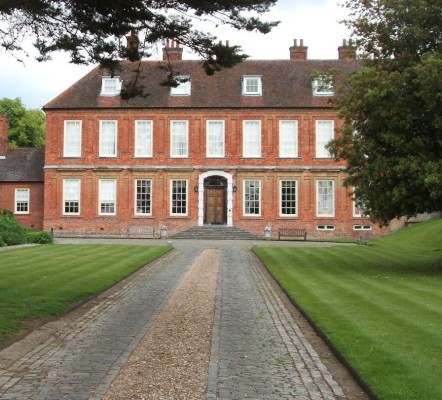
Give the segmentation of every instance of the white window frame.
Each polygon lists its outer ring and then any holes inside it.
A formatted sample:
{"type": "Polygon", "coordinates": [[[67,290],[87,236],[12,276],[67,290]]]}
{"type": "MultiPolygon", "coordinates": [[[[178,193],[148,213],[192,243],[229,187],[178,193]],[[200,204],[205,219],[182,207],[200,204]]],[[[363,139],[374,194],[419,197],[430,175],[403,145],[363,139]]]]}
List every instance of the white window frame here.
{"type": "Polygon", "coordinates": [[[261,120],[243,120],[243,158],[260,158],[262,150],[261,147],[262,133],[261,120]],[[251,128],[257,125],[257,130],[251,128]]]}
{"type": "Polygon", "coordinates": [[[82,120],[64,120],[64,132],[63,153],[63,157],[81,157],[82,151],[82,120]]]}
{"type": "Polygon", "coordinates": [[[335,181],[331,179],[322,179],[316,181],[316,217],[335,217],[335,181]],[[323,189],[331,189],[331,194],[321,193],[323,189]],[[328,202],[330,201],[329,207],[324,207],[323,203],[328,202]],[[330,212],[320,211],[322,210],[326,210],[331,208],[330,212]],[[330,187],[321,187],[325,183],[330,187]],[[323,196],[330,196],[328,200],[323,196]]]}
{"type": "Polygon", "coordinates": [[[261,187],[261,179],[245,179],[243,182],[243,216],[250,216],[257,217],[261,216],[262,211],[261,192],[262,192],[261,187]],[[249,190],[253,187],[250,186],[251,184],[256,185],[254,188],[257,188],[258,193],[253,193],[249,190]],[[252,208],[254,210],[258,209],[258,212],[250,212],[252,208]],[[257,202],[257,206],[250,203],[257,202]]]}
{"type": "Polygon", "coordinates": [[[153,156],[153,120],[135,120],[135,151],[134,158],[144,158],[153,156]],[[147,129],[143,133],[142,125],[147,129]]]}
{"type": "Polygon", "coordinates": [[[357,224],[358,225],[354,225],[353,228],[354,231],[370,231],[372,230],[372,226],[371,225],[367,225],[357,224]]]}
{"type": "Polygon", "coordinates": [[[175,158],[187,158],[189,149],[189,121],[185,120],[170,120],[170,157],[175,158]],[[180,132],[177,132],[174,128],[179,124],[185,126],[185,130],[184,134],[180,132]],[[180,138],[182,140],[176,140],[180,138]]]}
{"type": "Polygon", "coordinates": [[[135,185],[134,190],[135,188],[134,199],[134,210],[135,210],[134,214],[138,216],[151,216],[152,214],[152,179],[135,179],[135,185]],[[149,189],[149,193],[139,193],[138,190],[139,186],[139,182],[143,182],[148,183],[149,189]],[[148,205],[147,206],[143,205],[142,207],[139,207],[138,200],[143,201],[148,203],[148,205]],[[145,207],[149,209],[149,211],[147,212],[141,212],[138,210],[145,207]],[[147,197],[145,198],[140,198],[139,196],[145,195],[147,197]]]}
{"type": "Polygon", "coordinates": [[[102,76],[101,96],[114,96],[119,95],[121,91],[122,83],[119,76],[114,77],[108,76],[102,76]]]}
{"type": "Polygon", "coordinates": [[[316,158],[331,158],[331,155],[325,146],[329,142],[334,138],[334,120],[316,120],[316,158]],[[325,125],[328,125],[329,127],[326,131],[325,129],[325,125]]]}
{"type": "Polygon", "coordinates": [[[225,120],[206,120],[206,157],[211,158],[221,158],[225,157],[225,120]],[[214,129],[210,128],[216,126],[217,128],[214,129]],[[218,127],[220,124],[221,128],[219,130],[218,127]]]}
{"type": "Polygon", "coordinates": [[[170,184],[170,216],[188,216],[189,191],[189,187],[187,179],[171,179],[170,184]],[[183,185],[184,184],[185,191],[180,193],[175,192],[175,184],[179,182],[183,185]],[[183,204],[179,205],[174,202],[184,202],[184,206],[185,210],[184,212],[174,212],[174,208],[183,208],[183,204]],[[179,194],[184,195],[184,197],[180,199],[173,197],[179,194]]]}
{"type": "Polygon", "coordinates": [[[299,183],[297,179],[281,179],[279,182],[279,213],[280,217],[297,217],[298,215],[298,208],[299,210],[298,201],[298,191],[299,183]],[[294,189],[294,193],[295,199],[294,198],[295,207],[294,205],[295,213],[284,213],[284,208],[293,208],[293,206],[289,207],[283,207],[283,203],[284,201],[288,202],[292,202],[294,200],[292,199],[288,199],[284,200],[283,195],[283,186],[284,182],[288,182],[295,183],[294,189]]]}
{"type": "Polygon", "coordinates": [[[357,206],[357,200],[354,196],[352,199],[353,209],[353,217],[359,218],[366,217],[368,216],[365,214],[365,210],[363,205],[359,206],[357,206]]]}
{"type": "Polygon", "coordinates": [[[63,203],[62,208],[63,206],[62,215],[80,215],[81,197],[81,179],[63,179],[63,203]],[[79,208],[77,212],[72,212],[66,211],[66,203],[77,203],[77,205],[71,204],[67,208],[75,207],[79,208]],[[76,182],[78,188],[70,187],[69,189],[69,184],[72,182],[76,182]]]}
{"type": "Polygon", "coordinates": [[[333,85],[331,81],[331,77],[326,75],[322,75],[317,77],[312,80],[312,85],[313,95],[316,96],[333,96],[334,92],[333,85]]]}
{"type": "Polygon", "coordinates": [[[244,75],[242,81],[242,94],[246,96],[261,96],[262,94],[262,81],[261,76],[257,75],[244,75]]]}
{"type": "Polygon", "coordinates": [[[117,157],[118,135],[118,120],[100,120],[99,139],[99,157],[108,157],[110,158],[117,157]],[[104,131],[104,125],[110,125],[112,122],[114,126],[113,134],[114,136],[113,146],[114,148],[112,152],[111,145],[106,143],[105,139],[107,138],[104,136],[110,134],[104,131]],[[106,147],[110,147],[107,150],[106,147]]]}
{"type": "Polygon", "coordinates": [[[279,157],[284,158],[293,158],[298,157],[298,135],[299,137],[298,128],[298,120],[279,120],[279,157]]]}
{"type": "Polygon", "coordinates": [[[99,188],[98,211],[98,215],[116,215],[117,199],[117,183],[116,179],[99,179],[99,188]],[[105,193],[105,184],[109,184],[109,188],[112,187],[111,193],[112,197],[107,193],[105,193]],[[102,211],[103,206],[106,207],[113,207],[113,211],[102,211]]]}
{"type": "Polygon", "coordinates": [[[317,225],[317,230],[321,230],[324,231],[322,230],[332,231],[336,229],[335,225],[317,225]]]}
{"type": "Polygon", "coordinates": [[[190,96],[191,92],[191,83],[190,76],[188,75],[180,75],[175,77],[178,81],[181,80],[187,80],[179,83],[177,87],[171,87],[170,90],[170,95],[173,96],[190,96]]]}
{"type": "Polygon", "coordinates": [[[14,203],[14,213],[17,214],[21,215],[25,215],[30,213],[30,189],[28,188],[16,188],[15,190],[14,203]],[[26,208],[25,210],[21,209],[25,207],[26,208]]]}

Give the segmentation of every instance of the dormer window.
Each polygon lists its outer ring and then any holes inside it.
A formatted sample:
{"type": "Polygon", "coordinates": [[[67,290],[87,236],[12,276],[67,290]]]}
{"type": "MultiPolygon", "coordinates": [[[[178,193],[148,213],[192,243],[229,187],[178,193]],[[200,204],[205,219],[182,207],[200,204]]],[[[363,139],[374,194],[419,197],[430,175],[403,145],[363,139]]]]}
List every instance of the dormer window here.
{"type": "Polygon", "coordinates": [[[171,87],[170,95],[174,96],[189,96],[191,93],[191,85],[190,76],[186,75],[180,75],[175,77],[175,80],[179,83],[177,87],[171,87]]]}
{"type": "Polygon", "coordinates": [[[242,94],[245,95],[254,96],[258,96],[262,95],[262,87],[261,76],[245,76],[243,77],[242,86],[242,94]]]}
{"type": "Polygon", "coordinates": [[[320,76],[313,79],[312,83],[313,95],[316,96],[332,96],[334,93],[331,76],[320,76]]]}
{"type": "Polygon", "coordinates": [[[115,77],[105,76],[107,77],[102,77],[102,82],[101,95],[104,96],[115,96],[119,94],[121,90],[121,83],[120,77],[115,77]]]}

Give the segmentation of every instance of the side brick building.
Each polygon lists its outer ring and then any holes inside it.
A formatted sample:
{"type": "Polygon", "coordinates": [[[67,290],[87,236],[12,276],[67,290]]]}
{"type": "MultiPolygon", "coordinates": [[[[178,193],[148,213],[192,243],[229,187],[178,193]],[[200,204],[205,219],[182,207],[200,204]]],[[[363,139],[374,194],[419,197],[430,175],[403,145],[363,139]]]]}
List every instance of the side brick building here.
{"type": "Polygon", "coordinates": [[[308,60],[307,47],[295,40],[286,60],[249,60],[211,76],[206,75],[199,60],[182,60],[182,48],[171,42],[163,50],[163,61],[123,62],[123,69],[116,77],[97,67],[60,95],[44,106],[47,119],[44,177],[44,229],[55,229],[56,235],[125,235],[133,227],[153,227],[158,233],[162,227],[172,234],[197,226],[219,224],[238,227],[261,236],[269,226],[275,237],[279,228],[306,228],[309,237],[360,236],[362,231],[381,233],[355,206],[348,189],[343,186],[346,165],[330,157],[324,145],[336,135],[342,123],[329,102],[335,93],[327,78],[332,70],[336,79],[348,75],[359,67],[353,48],[345,43],[338,49],[338,60],[308,60]],[[140,68],[140,81],[148,95],[123,101],[119,95],[120,90],[133,76],[135,68],[140,68]],[[176,88],[161,86],[168,73],[164,68],[169,62],[183,82],[176,88]]]}

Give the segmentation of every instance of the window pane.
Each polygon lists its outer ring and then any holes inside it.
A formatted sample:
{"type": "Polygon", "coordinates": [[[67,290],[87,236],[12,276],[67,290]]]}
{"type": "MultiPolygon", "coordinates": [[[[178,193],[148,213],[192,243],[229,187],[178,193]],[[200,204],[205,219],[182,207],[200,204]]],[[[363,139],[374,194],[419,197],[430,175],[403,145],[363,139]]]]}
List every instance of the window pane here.
{"type": "Polygon", "coordinates": [[[298,157],[298,125],[297,121],[280,121],[279,128],[279,157],[298,157]]]}
{"type": "Polygon", "coordinates": [[[15,212],[25,214],[29,213],[29,200],[30,190],[28,189],[16,189],[15,192],[15,212]]]}
{"type": "Polygon", "coordinates": [[[171,215],[187,215],[187,180],[173,180],[171,183],[171,215]]]}
{"type": "Polygon", "coordinates": [[[224,157],[224,139],[225,135],[224,128],[224,121],[207,121],[207,157],[224,157]]]}
{"type": "Polygon", "coordinates": [[[100,209],[99,214],[115,214],[116,190],[116,180],[99,180],[100,186],[100,209]]]}
{"type": "Polygon", "coordinates": [[[260,215],[260,180],[244,180],[244,215],[260,215]]]}
{"type": "Polygon", "coordinates": [[[187,121],[172,121],[171,126],[171,157],[187,157],[188,151],[188,125],[187,121]]]}
{"type": "Polygon", "coordinates": [[[243,128],[244,126],[243,133],[243,157],[261,157],[261,121],[244,121],[243,128]]]}
{"type": "Polygon", "coordinates": [[[330,154],[325,146],[329,141],[333,139],[334,134],[334,125],[333,121],[316,121],[316,157],[325,158],[330,158],[330,154]]]}
{"type": "Polygon", "coordinates": [[[151,180],[136,180],[136,203],[135,214],[151,214],[151,180]]]}
{"type": "Polygon", "coordinates": [[[185,75],[177,77],[177,79],[188,79],[184,82],[180,82],[178,86],[176,87],[171,87],[171,95],[190,95],[191,88],[191,84],[190,77],[188,76],[183,76],[185,75]]]}
{"type": "Polygon", "coordinates": [[[256,95],[260,95],[262,92],[261,76],[250,76],[248,77],[244,77],[243,80],[243,94],[256,95]]]}
{"type": "Polygon", "coordinates": [[[317,216],[334,216],[334,181],[330,180],[325,180],[323,181],[317,181],[317,216]]]}
{"type": "Polygon", "coordinates": [[[64,210],[64,214],[79,214],[80,196],[80,180],[74,179],[67,179],[63,181],[63,188],[64,210]]]}
{"type": "Polygon", "coordinates": [[[64,129],[64,157],[77,157],[81,156],[81,121],[65,121],[64,129]]]}
{"type": "Polygon", "coordinates": [[[112,157],[116,156],[116,141],[117,137],[116,132],[116,121],[100,121],[100,156],[107,157],[112,157]]]}
{"type": "Polygon", "coordinates": [[[294,216],[297,215],[297,181],[281,181],[281,215],[290,215],[294,216]]]}
{"type": "Polygon", "coordinates": [[[136,146],[135,152],[135,156],[142,157],[142,156],[147,157],[152,157],[152,121],[136,121],[136,127],[135,148],[136,146]]]}

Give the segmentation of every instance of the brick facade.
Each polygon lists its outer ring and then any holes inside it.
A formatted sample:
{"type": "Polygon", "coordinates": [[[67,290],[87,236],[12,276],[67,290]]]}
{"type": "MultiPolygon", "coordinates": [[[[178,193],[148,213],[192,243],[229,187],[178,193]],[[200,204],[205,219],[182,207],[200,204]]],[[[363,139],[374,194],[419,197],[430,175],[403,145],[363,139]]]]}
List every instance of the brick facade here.
{"type": "MultiPolygon", "coordinates": [[[[100,96],[102,70],[94,70],[72,87],[45,106],[47,125],[45,158],[44,229],[55,229],[56,235],[87,235],[125,236],[131,227],[145,226],[154,227],[158,235],[162,227],[166,227],[169,234],[214,221],[263,235],[265,227],[270,227],[274,238],[279,227],[307,228],[308,237],[359,237],[370,226],[370,235],[385,232],[371,224],[368,218],[353,216],[353,203],[349,190],[343,186],[345,164],[317,154],[317,121],[333,121],[334,136],[342,125],[327,98],[312,96],[312,75],[318,71],[339,67],[348,72],[357,67],[354,60],[348,59],[350,52],[339,49],[345,60],[307,61],[307,47],[294,41],[288,61],[247,62],[211,77],[204,76],[197,61],[181,61],[181,49],[175,45],[168,49],[181,73],[190,77],[192,89],[188,96],[171,96],[168,89],[157,85],[161,81],[156,62],[144,62],[142,71],[151,95],[123,102],[118,96],[100,96]],[[280,154],[280,121],[297,121],[297,156],[285,157],[280,154]],[[221,157],[209,156],[207,148],[207,121],[224,121],[224,151],[221,157]],[[188,126],[187,155],[176,157],[171,153],[171,121],[186,121],[188,126]],[[152,156],[136,157],[136,121],[149,121],[152,125],[152,156]],[[260,121],[260,156],[244,156],[244,121],[260,121]],[[100,156],[100,125],[103,121],[116,121],[116,154],[111,156],[100,156]],[[81,155],[65,156],[65,121],[75,121],[81,128],[81,155]],[[326,181],[333,190],[333,212],[328,216],[318,216],[318,181],[326,181]],[[138,215],[136,208],[136,180],[148,181],[151,192],[148,214],[138,215]],[[289,203],[296,208],[296,212],[282,214],[281,181],[296,185],[296,200],[289,203]],[[241,80],[250,75],[262,80],[262,95],[244,96],[241,92],[241,80]],[[102,215],[107,206],[100,196],[100,184],[103,180],[116,185],[116,198],[112,198],[111,214],[102,215]],[[69,180],[79,184],[79,195],[74,208],[69,209],[64,186],[69,180]],[[175,180],[186,186],[185,203],[178,194],[172,206],[172,184],[175,180]],[[251,202],[249,185],[251,181],[256,198],[251,202]],[[177,216],[173,214],[177,203],[183,207],[177,216]]],[[[122,81],[128,80],[122,71],[122,81]]]]}

